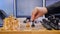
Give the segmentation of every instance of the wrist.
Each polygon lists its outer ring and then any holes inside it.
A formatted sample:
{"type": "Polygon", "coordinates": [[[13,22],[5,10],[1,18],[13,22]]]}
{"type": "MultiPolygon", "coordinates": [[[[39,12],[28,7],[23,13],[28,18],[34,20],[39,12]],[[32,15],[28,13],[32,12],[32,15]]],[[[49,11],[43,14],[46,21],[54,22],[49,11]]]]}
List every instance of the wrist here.
{"type": "Polygon", "coordinates": [[[38,8],[36,9],[42,13],[46,14],[48,11],[46,7],[36,7],[38,8]]]}
{"type": "Polygon", "coordinates": [[[45,15],[48,11],[46,7],[43,7],[42,10],[45,15]]]}

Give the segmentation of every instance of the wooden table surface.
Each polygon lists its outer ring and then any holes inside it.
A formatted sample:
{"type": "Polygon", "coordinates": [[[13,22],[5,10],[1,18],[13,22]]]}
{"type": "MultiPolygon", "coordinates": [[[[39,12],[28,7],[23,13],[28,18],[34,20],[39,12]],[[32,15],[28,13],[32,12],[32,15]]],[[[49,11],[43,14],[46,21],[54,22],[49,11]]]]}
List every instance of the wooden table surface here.
{"type": "Polygon", "coordinates": [[[0,31],[0,34],[60,34],[60,30],[47,30],[41,31],[43,30],[39,31],[0,31]]]}

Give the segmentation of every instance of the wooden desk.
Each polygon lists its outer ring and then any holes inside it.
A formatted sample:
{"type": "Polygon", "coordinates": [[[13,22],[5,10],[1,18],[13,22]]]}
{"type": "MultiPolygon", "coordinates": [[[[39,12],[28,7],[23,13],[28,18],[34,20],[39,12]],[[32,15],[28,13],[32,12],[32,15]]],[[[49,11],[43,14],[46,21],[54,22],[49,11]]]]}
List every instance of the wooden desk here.
{"type": "Polygon", "coordinates": [[[0,34],[60,34],[60,31],[58,30],[52,30],[48,31],[50,30],[46,30],[44,31],[0,31],[0,34]]]}

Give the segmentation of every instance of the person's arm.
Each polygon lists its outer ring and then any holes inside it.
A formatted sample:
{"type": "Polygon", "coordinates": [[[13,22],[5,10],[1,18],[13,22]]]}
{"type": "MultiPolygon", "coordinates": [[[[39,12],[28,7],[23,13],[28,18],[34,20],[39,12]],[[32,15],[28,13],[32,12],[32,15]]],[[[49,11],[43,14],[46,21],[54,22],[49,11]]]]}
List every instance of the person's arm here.
{"type": "Polygon", "coordinates": [[[48,12],[45,14],[47,15],[51,14],[60,13],[60,1],[58,2],[57,2],[51,5],[46,7],[48,12]]]}
{"type": "Polygon", "coordinates": [[[60,1],[56,3],[51,5],[52,6],[44,7],[36,7],[32,12],[31,20],[33,21],[33,20],[37,19],[37,18],[42,16],[46,14],[46,16],[49,16],[49,14],[60,13],[60,1]]]}

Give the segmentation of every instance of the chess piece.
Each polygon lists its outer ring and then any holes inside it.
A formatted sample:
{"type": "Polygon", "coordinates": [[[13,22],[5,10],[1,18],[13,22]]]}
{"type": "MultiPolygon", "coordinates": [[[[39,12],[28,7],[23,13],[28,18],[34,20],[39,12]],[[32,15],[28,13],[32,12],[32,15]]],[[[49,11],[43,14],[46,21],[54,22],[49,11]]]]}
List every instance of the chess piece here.
{"type": "Polygon", "coordinates": [[[26,23],[26,20],[24,20],[23,23],[26,23]]]}
{"type": "Polygon", "coordinates": [[[30,27],[30,23],[28,21],[26,24],[26,28],[29,29],[30,27]]]}
{"type": "Polygon", "coordinates": [[[32,23],[31,27],[35,27],[34,21],[32,21],[32,23]]]}
{"type": "Polygon", "coordinates": [[[30,22],[30,18],[27,18],[27,19],[22,22],[25,23],[30,22]]]}

